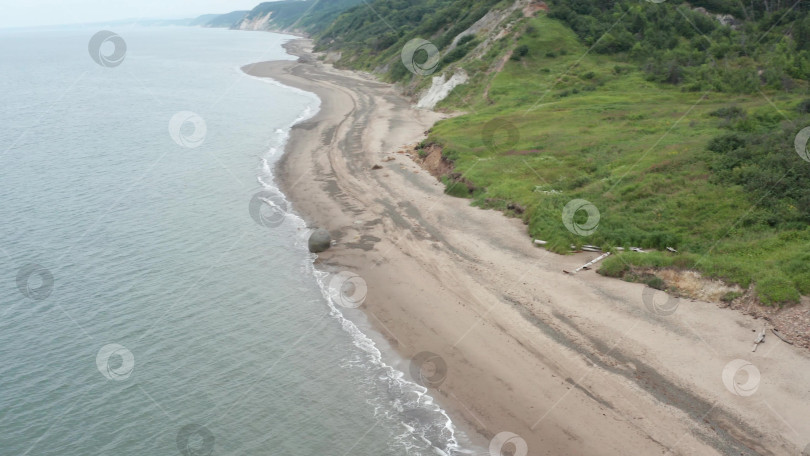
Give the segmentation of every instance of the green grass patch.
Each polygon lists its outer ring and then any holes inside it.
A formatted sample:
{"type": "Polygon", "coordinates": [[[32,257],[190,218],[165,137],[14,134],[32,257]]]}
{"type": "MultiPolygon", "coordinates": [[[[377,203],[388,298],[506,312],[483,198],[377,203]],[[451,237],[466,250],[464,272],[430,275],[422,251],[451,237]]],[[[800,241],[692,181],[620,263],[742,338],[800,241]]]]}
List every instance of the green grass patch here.
{"type": "MultiPolygon", "coordinates": [[[[805,224],[787,226],[781,222],[798,209],[776,204],[760,205],[755,192],[737,177],[718,180],[716,152],[709,151],[709,144],[727,133],[747,128],[733,123],[754,118],[752,130],[761,131],[781,122],[771,115],[780,115],[762,95],[735,95],[687,92],[672,86],[648,81],[641,69],[627,68],[611,56],[590,54],[571,31],[558,22],[543,16],[528,21],[536,33],[522,35],[516,44],[527,49],[519,61],[512,60],[490,81],[489,100],[474,96],[481,87],[466,87],[467,99],[451,98],[444,103],[447,108],[467,110],[468,114],[437,123],[428,139],[441,144],[461,175],[478,190],[472,192],[457,184],[448,193],[473,199],[474,205],[486,206],[486,200],[518,202],[524,208],[530,236],[548,241],[548,249],[565,254],[571,244],[652,248],[672,247],[688,254],[676,255],[665,253],[634,254],[629,252],[606,259],[599,272],[609,276],[622,276],[630,265],[638,267],[695,269],[707,276],[746,286],[756,280],[759,299],[769,303],[795,301],[796,293],[810,293],[810,232],[805,224]],[[586,199],[599,209],[600,222],[594,234],[583,237],[568,231],[561,220],[563,207],[573,199],[586,199]],[[776,278],[763,274],[773,270],[789,292],[777,293],[776,278]],[[490,140],[482,134],[495,118],[498,122],[490,140]]],[[[782,166],[807,166],[792,149],[792,141],[766,143],[784,156],[782,166]]],[[[771,93],[768,97],[781,112],[798,117],[795,97],[771,93]]],[[[792,185],[809,185],[796,180],[792,185]]]]}

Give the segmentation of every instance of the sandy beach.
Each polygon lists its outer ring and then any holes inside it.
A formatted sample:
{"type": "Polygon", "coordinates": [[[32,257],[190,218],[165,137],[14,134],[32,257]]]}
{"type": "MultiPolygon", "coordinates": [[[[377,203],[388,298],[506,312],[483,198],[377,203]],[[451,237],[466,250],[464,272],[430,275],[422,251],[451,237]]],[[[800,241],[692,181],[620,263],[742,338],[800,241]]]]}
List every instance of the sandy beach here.
{"type": "MultiPolygon", "coordinates": [[[[292,54],[302,56],[299,62],[263,62],[242,67],[245,72],[318,94],[322,102],[319,114],[295,126],[276,172],[282,189],[310,226],[327,228],[338,244],[319,256],[318,267],[330,272],[351,271],[363,278],[369,289],[362,308],[371,324],[406,360],[423,351],[438,354],[447,367],[430,391],[460,427],[474,431],[470,437],[485,449],[494,435],[507,430],[526,441],[529,455],[677,454],[682,455],[798,455],[810,442],[810,355],[768,334],[764,343],[752,352],[753,338],[764,322],[714,304],[680,299],[674,313],[651,311],[644,301],[645,286],[602,277],[591,270],[568,276],[561,270],[575,268],[599,254],[555,255],[533,245],[520,221],[470,206],[469,201],[445,195],[441,184],[399,150],[424,138],[427,130],[445,115],[415,108],[393,88],[366,75],[336,69],[310,56],[308,40],[297,40],[286,45],[292,54]],[[750,390],[736,390],[723,376],[725,372],[750,390]]],[[[658,291],[654,302],[663,303],[668,297],[658,291]]],[[[408,373],[408,364],[396,367],[408,373]]]]}

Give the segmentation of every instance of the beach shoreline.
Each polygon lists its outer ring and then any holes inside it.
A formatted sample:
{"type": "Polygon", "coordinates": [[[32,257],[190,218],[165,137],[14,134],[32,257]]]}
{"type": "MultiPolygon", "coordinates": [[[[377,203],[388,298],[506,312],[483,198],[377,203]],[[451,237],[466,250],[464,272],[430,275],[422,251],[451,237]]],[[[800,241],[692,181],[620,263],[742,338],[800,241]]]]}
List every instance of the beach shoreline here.
{"type": "MultiPolygon", "coordinates": [[[[673,315],[657,315],[646,310],[643,285],[608,279],[589,272],[567,277],[560,270],[573,268],[596,256],[588,254],[561,256],[533,247],[522,224],[497,212],[470,207],[468,201],[444,195],[442,185],[399,150],[424,138],[426,131],[445,115],[413,108],[393,88],[366,75],[335,69],[311,56],[308,40],[294,40],[285,47],[300,60],[256,63],[242,67],[245,72],[316,94],[322,101],[318,114],[294,126],[276,173],[280,188],[311,227],[326,227],[338,244],[318,257],[317,267],[330,272],[351,271],[364,279],[369,289],[362,308],[371,324],[406,361],[423,351],[438,355],[447,367],[428,391],[463,429],[471,429],[471,440],[484,447],[499,432],[512,432],[527,442],[528,454],[666,454],[797,454],[810,438],[808,392],[796,387],[810,375],[810,357],[772,337],[755,353],[751,353],[751,329],[761,327],[761,321],[710,304],[683,300],[673,315]],[[757,394],[747,398],[729,391],[721,377],[729,361],[744,358],[761,371],[762,381],[757,394]]],[[[410,365],[394,366],[408,375],[410,365]]]]}

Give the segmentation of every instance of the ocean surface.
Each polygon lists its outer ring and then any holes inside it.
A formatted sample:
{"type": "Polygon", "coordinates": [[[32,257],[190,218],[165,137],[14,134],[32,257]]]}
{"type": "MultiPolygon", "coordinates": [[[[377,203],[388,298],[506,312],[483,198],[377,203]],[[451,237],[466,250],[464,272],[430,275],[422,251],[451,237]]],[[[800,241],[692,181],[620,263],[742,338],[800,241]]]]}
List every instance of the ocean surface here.
{"type": "Polygon", "coordinates": [[[415,455],[460,454],[460,434],[423,388],[392,367],[406,365],[359,330],[334,303],[329,274],[317,271],[305,246],[309,230],[274,186],[273,163],[280,157],[290,126],[318,111],[316,96],[242,74],[240,66],[256,61],[289,59],[280,46],[291,37],[276,34],[181,27],[115,27],[91,27],[0,31],[0,280],[0,455],[415,455]]]}

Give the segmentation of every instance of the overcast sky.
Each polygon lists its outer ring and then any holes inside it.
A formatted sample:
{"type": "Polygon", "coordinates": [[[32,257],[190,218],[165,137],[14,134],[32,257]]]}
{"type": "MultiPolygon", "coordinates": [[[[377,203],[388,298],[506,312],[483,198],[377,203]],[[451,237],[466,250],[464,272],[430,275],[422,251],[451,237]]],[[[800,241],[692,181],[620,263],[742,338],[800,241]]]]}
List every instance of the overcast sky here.
{"type": "Polygon", "coordinates": [[[119,19],[142,18],[164,18],[171,19],[193,17],[210,13],[225,13],[230,11],[251,9],[263,0],[0,0],[0,28],[100,22],[119,19]]]}

